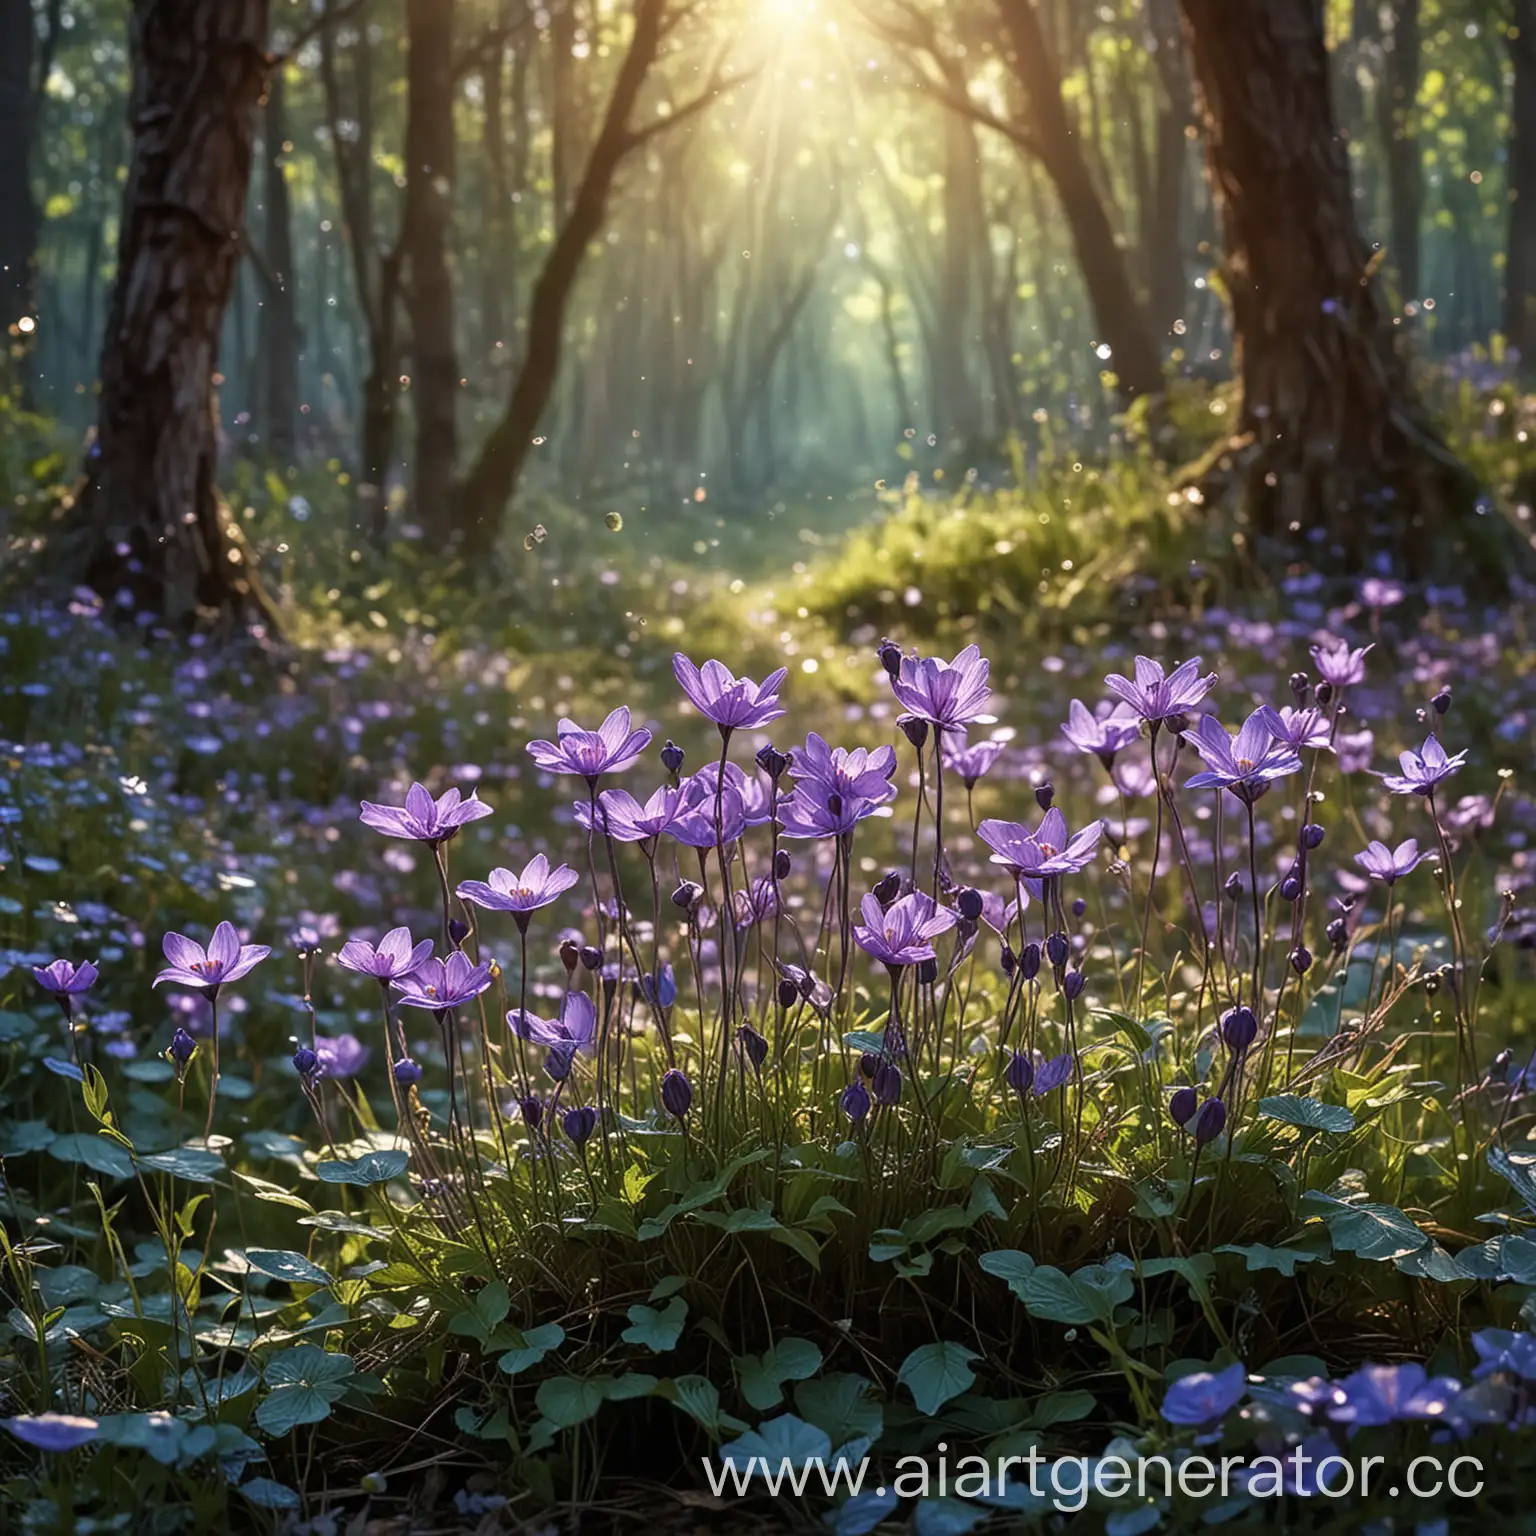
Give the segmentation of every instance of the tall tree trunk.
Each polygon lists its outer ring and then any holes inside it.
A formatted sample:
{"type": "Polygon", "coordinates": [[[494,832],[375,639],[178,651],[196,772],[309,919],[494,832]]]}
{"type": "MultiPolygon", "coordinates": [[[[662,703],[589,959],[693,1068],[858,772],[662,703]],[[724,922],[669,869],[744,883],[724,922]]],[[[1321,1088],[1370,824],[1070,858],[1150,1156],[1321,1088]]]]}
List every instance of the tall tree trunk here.
{"type": "Polygon", "coordinates": [[[1187,296],[1185,254],[1189,242],[1185,226],[1189,178],[1189,135],[1196,116],[1179,20],[1177,0],[1152,0],[1149,11],[1156,66],[1164,96],[1157,109],[1150,227],[1144,239],[1149,254],[1148,305],[1154,333],[1165,336],[1183,315],[1187,296]]]}
{"type": "Polygon", "coordinates": [[[1523,374],[1536,376],[1536,0],[1514,0],[1515,25],[1508,40],[1514,75],[1508,150],[1509,208],[1507,231],[1503,328],[1509,343],[1519,351],[1523,374]]]}
{"type": "Polygon", "coordinates": [[[1108,211],[1093,180],[1078,131],[1070,119],[1063,98],[1057,57],[1047,43],[1034,0],[996,0],[1012,49],[1011,65],[1024,87],[1032,144],[1054,187],[1069,228],[1102,345],[1107,346],[1119,393],[1127,399],[1163,390],[1162,370],[1148,320],[1132,285],[1124,253],[1117,241],[1108,211]]]}
{"type": "Polygon", "coordinates": [[[267,71],[268,0],[134,0],[129,19],[133,80],[129,111],[133,145],[122,211],[115,284],[102,348],[97,436],[87,456],[84,481],[64,515],[59,566],[66,578],[89,584],[110,600],[126,590],[136,611],[153,613],[172,628],[231,627],[270,617],[247,548],[217,489],[218,431],[213,383],[220,327],[239,262],[258,111],[267,71]]]}
{"type": "Polygon", "coordinates": [[[1224,226],[1227,283],[1244,397],[1235,437],[1223,448],[1217,468],[1236,473],[1255,531],[1287,540],[1319,530],[1331,538],[1336,557],[1357,560],[1368,547],[1390,543],[1409,561],[1427,552],[1423,536],[1458,500],[1466,485],[1458,466],[1421,417],[1374,278],[1374,261],[1356,226],[1346,154],[1335,126],[1320,8],[1314,0],[1181,0],[1204,114],[1210,175],[1224,226]]]}
{"type": "Polygon", "coordinates": [[[455,162],[454,105],[454,0],[407,0],[408,62],[408,110],[404,153],[407,181],[402,219],[402,247],[406,272],[405,299],[411,327],[412,378],[411,391],[415,422],[413,499],[417,518],[444,521],[451,500],[457,454],[457,406],[460,376],[456,350],[453,283],[449,263],[455,162]]]}
{"type": "Polygon", "coordinates": [[[262,361],[262,390],[260,414],[267,455],[278,466],[290,466],[295,455],[299,386],[299,341],[291,205],[284,164],[288,141],[285,92],[281,65],[271,70],[264,119],[262,157],[264,214],[264,241],[263,300],[259,332],[262,361]]]}
{"type": "Polygon", "coordinates": [[[1378,119],[1386,166],[1389,201],[1389,257],[1396,270],[1401,300],[1417,300],[1420,294],[1420,229],[1424,198],[1423,171],[1417,125],[1417,104],[1421,64],[1420,0],[1398,0],[1391,10],[1391,29],[1383,38],[1384,66],[1377,94],[1378,119]]]}
{"type": "MultiPolygon", "coordinates": [[[[0,359],[9,354],[17,373],[36,333],[37,307],[35,272],[38,212],[32,193],[30,167],[35,120],[34,66],[37,36],[31,0],[0,0],[0,145],[5,147],[0,156],[0,359]]],[[[5,385],[14,368],[0,366],[0,388],[5,385]]]]}

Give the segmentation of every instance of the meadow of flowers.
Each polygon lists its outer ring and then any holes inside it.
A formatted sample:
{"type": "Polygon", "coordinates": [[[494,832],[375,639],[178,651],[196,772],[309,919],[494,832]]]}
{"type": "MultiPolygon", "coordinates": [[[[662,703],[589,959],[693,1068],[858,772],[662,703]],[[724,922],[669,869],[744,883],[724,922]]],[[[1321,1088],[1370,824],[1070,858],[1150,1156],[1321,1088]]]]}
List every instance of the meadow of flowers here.
{"type": "MultiPolygon", "coordinates": [[[[1463,594],[1374,577],[1342,595],[1300,578],[1266,618],[1214,610],[1137,636],[1006,658],[863,637],[826,665],[744,675],[694,646],[635,659],[629,700],[555,672],[510,687],[507,658],[487,651],[435,671],[422,657],[337,648],[299,685],[273,687],[261,657],[162,661],[107,629],[91,603],[5,615],[0,757],[0,1150],[5,1184],[4,1505],[18,1530],[100,1529],[147,1500],[176,1522],[312,1530],[444,1510],[465,1529],[539,1529],[656,1484],[702,1489],[701,1462],[869,1460],[889,1472],[877,1490],[762,1504],[841,1535],[903,1527],[927,1536],[1061,1520],[1034,1492],[938,1487],[914,1469],[963,1455],[1381,1454],[1473,1447],[1491,1469],[1483,1504],[1519,1515],[1536,1369],[1536,1147],[1530,1101],[1535,806],[1524,784],[1536,714],[1521,608],[1474,614],[1463,594]]],[[[1230,1521],[1402,1521],[1396,1500],[1325,1502],[1305,1476],[1209,1499],[1094,1495],[1080,1518],[1120,1535],[1230,1521]]],[[[1410,1511],[1422,1529],[1471,1517],[1448,1496],[1410,1511]]]]}

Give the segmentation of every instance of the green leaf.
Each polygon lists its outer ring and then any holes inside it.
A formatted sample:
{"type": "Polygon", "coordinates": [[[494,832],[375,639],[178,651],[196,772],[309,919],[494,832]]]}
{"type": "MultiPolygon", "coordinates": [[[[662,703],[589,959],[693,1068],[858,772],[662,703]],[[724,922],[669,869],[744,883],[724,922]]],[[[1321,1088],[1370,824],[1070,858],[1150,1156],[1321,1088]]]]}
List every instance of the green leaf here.
{"type": "Polygon", "coordinates": [[[193,1182],[211,1183],[226,1170],[223,1160],[216,1154],[203,1149],[193,1148],[180,1148],[162,1153],[139,1156],[137,1161],[141,1167],[193,1182]]]}
{"type": "Polygon", "coordinates": [[[719,1453],[723,1462],[751,1467],[754,1458],[760,1458],[754,1470],[764,1467],[776,1471],[786,1462],[795,1467],[829,1460],[832,1452],[832,1442],[823,1430],[792,1415],[785,1414],[763,1424],[721,1448],[719,1453]]]}
{"type": "Polygon", "coordinates": [[[978,1262],[983,1271],[1004,1280],[1015,1295],[1023,1299],[1023,1286],[1036,1267],[1033,1258],[1019,1250],[995,1250],[981,1254],[978,1262]]]}
{"type": "Polygon", "coordinates": [[[1124,1034],[1131,1042],[1138,1053],[1144,1054],[1152,1049],[1153,1043],[1152,1037],[1141,1023],[1124,1013],[1112,1010],[1094,1010],[1093,1018],[1107,1020],[1117,1032],[1124,1034]]]}
{"type": "Polygon", "coordinates": [[[330,1415],[333,1397],[321,1389],[306,1384],[275,1388],[259,1405],[255,1414],[255,1422],[272,1436],[282,1436],[300,1426],[322,1422],[330,1415]]]}
{"type": "Polygon", "coordinates": [[[1343,1106],[1330,1104],[1317,1099],[1290,1094],[1265,1097],[1260,1101],[1259,1110],[1264,1117],[1305,1130],[1324,1131],[1334,1134],[1343,1134],[1355,1129],[1355,1118],[1351,1111],[1343,1106]]]}
{"type": "Polygon", "coordinates": [[[975,1374],[968,1362],[979,1358],[978,1353],[962,1345],[946,1340],[920,1346],[908,1355],[899,1370],[897,1380],[909,1390],[920,1412],[931,1417],[947,1402],[969,1389],[975,1381],[975,1374]]]}
{"type": "Polygon", "coordinates": [[[872,1384],[864,1377],[850,1373],[831,1373],[817,1379],[803,1381],[795,1389],[795,1403],[800,1415],[826,1433],[831,1444],[841,1445],[856,1438],[878,1439],[883,1430],[884,1418],[882,1405],[866,1396],[872,1384]]]}
{"type": "Polygon", "coordinates": [[[736,1361],[742,1395],[749,1405],[760,1412],[778,1406],[782,1399],[782,1387],[786,1382],[808,1380],[820,1367],[823,1359],[821,1349],[808,1339],[790,1337],[780,1340],[761,1356],[743,1356],[736,1361]]]}
{"type": "Polygon", "coordinates": [[[1274,1271],[1293,1279],[1299,1264],[1317,1261],[1330,1262],[1328,1255],[1319,1252],[1285,1247],[1272,1247],[1260,1244],[1246,1245],[1227,1244],[1217,1247],[1215,1253],[1230,1253],[1244,1258],[1246,1270],[1250,1272],[1274,1271]]]}
{"type": "Polygon", "coordinates": [[[1097,1402],[1094,1394],[1085,1390],[1077,1389],[1046,1393],[1033,1402],[1026,1423],[1029,1427],[1043,1430],[1061,1423],[1081,1421],[1092,1412],[1097,1402]]]}
{"type": "Polygon", "coordinates": [[[676,1347],[682,1331],[688,1310],[687,1302],[680,1296],[674,1296],[663,1309],[659,1310],[640,1304],[632,1305],[626,1310],[631,1325],[620,1335],[625,1342],[645,1346],[656,1353],[666,1352],[676,1347]]]}
{"type": "Polygon", "coordinates": [[[93,1133],[68,1133],[55,1137],[48,1148],[49,1155],[62,1162],[83,1164],[98,1173],[121,1179],[132,1179],[135,1174],[133,1159],[127,1148],[113,1138],[93,1133]]]}
{"type": "Polygon", "coordinates": [[[539,1385],[535,1400],[538,1411],[558,1429],[572,1428],[594,1417],[605,1400],[612,1378],[586,1379],[565,1376],[549,1379],[539,1385]]]}
{"type": "Polygon", "coordinates": [[[298,1209],[308,1214],[313,1214],[313,1207],[300,1196],[274,1183],[237,1170],[235,1176],[253,1192],[257,1199],[298,1209]]]}
{"type": "Polygon", "coordinates": [[[522,1343],[500,1356],[499,1367],[505,1374],[512,1376],[540,1362],[544,1356],[561,1345],[566,1337],[560,1324],[548,1323],[521,1331],[522,1343]]]}
{"type": "Polygon", "coordinates": [[[367,1186],[385,1182],[402,1174],[408,1163],[408,1153],[400,1148],[370,1152],[357,1159],[344,1161],[330,1160],[320,1162],[315,1169],[316,1176],[327,1183],[367,1186]]]}
{"type": "Polygon", "coordinates": [[[1337,1251],[1354,1254],[1366,1260],[1393,1261],[1416,1252],[1427,1245],[1431,1239],[1396,1206],[1367,1202],[1351,1204],[1312,1191],[1305,1198],[1308,1203],[1324,1205],[1321,1214],[1337,1251]]]}
{"type": "Polygon", "coordinates": [[[671,1385],[671,1399],[678,1408],[689,1415],[712,1435],[718,1435],[724,1430],[739,1431],[748,1428],[743,1422],[721,1411],[719,1389],[707,1378],[700,1375],[684,1375],[674,1379],[671,1385]]]}
{"type": "Polygon", "coordinates": [[[1081,1268],[1069,1276],[1053,1266],[1039,1266],[1025,1278],[1018,1293],[1033,1316],[1074,1326],[1112,1322],[1115,1307],[1129,1300],[1134,1293],[1134,1282],[1130,1268],[1089,1265],[1081,1268]]]}
{"type": "Polygon", "coordinates": [[[299,1509],[301,1501],[299,1494],[290,1487],[270,1478],[258,1477],[237,1485],[237,1491],[251,1503],[260,1508],[285,1511],[299,1509]]]}
{"type": "Polygon", "coordinates": [[[264,1275],[293,1284],[328,1286],[333,1283],[331,1276],[300,1253],[287,1250],[252,1249],[246,1251],[246,1260],[250,1267],[264,1275]]]}

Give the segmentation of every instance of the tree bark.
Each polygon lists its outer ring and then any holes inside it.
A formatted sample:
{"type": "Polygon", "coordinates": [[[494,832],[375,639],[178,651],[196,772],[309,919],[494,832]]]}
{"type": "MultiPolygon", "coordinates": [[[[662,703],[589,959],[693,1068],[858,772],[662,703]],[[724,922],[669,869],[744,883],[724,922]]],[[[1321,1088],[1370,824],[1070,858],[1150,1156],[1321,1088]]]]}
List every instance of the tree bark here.
{"type": "Polygon", "coordinates": [[[1417,300],[1420,295],[1420,230],[1424,199],[1423,169],[1417,127],[1417,105],[1421,64],[1420,0],[1399,0],[1391,9],[1391,30],[1383,37],[1384,67],[1377,95],[1379,130],[1385,158],[1389,201],[1389,257],[1396,270],[1401,300],[1417,300]]]}
{"type": "Polygon", "coordinates": [[[262,160],[264,215],[264,268],[261,273],[263,293],[260,330],[262,382],[261,416],[267,456],[279,466],[290,466],[295,456],[299,387],[299,341],[291,205],[284,164],[288,130],[282,66],[272,69],[264,116],[262,160]]]}
{"type": "Polygon", "coordinates": [[[1117,391],[1126,399],[1162,392],[1162,367],[1146,315],[1133,288],[1125,258],[1062,97],[1061,78],[1056,56],[1047,43],[1034,0],[996,0],[1012,47],[1011,64],[1025,90],[1031,145],[1053,184],[1069,228],[1102,345],[1109,346],[1117,391]]]}
{"type": "Polygon", "coordinates": [[[18,372],[36,334],[37,302],[34,272],[39,219],[30,181],[31,151],[35,125],[35,97],[33,76],[37,37],[31,0],[0,0],[0,143],[5,149],[0,155],[0,346],[12,362],[0,372],[0,386],[13,370],[18,372]]]}
{"type": "Polygon", "coordinates": [[[1522,371],[1528,377],[1536,373],[1536,0],[1514,0],[1515,24],[1508,37],[1513,73],[1513,92],[1509,138],[1509,208],[1507,232],[1503,328],[1509,344],[1519,351],[1522,371]]]}
{"type": "Polygon", "coordinates": [[[268,0],[134,0],[129,19],[133,82],[130,100],[131,156],[123,202],[115,282],[102,348],[97,435],[88,453],[83,484],[62,513],[59,572],[117,602],[125,592],[133,611],[152,613],[172,629],[232,628],[271,618],[245,543],[217,488],[218,433],[214,390],[219,332],[240,257],[258,111],[267,76],[268,0]]]}
{"type": "Polygon", "coordinates": [[[405,271],[405,300],[411,327],[412,378],[411,391],[415,423],[413,500],[418,518],[443,524],[452,498],[457,452],[457,408],[460,375],[456,349],[453,285],[449,262],[455,166],[454,99],[454,0],[407,0],[408,62],[408,112],[405,138],[406,184],[401,240],[405,271]]]}
{"type": "Polygon", "coordinates": [[[1358,561],[1369,548],[1392,545],[1406,562],[1426,556],[1425,533],[1460,505],[1470,505],[1469,481],[1420,414],[1374,276],[1375,262],[1356,226],[1347,158],[1334,118],[1320,8],[1314,0],[1181,0],[1205,124],[1209,172],[1224,228],[1226,271],[1243,397],[1236,433],[1212,463],[1208,487],[1236,482],[1254,532],[1290,543],[1310,535],[1327,540],[1338,561],[1358,561]]]}

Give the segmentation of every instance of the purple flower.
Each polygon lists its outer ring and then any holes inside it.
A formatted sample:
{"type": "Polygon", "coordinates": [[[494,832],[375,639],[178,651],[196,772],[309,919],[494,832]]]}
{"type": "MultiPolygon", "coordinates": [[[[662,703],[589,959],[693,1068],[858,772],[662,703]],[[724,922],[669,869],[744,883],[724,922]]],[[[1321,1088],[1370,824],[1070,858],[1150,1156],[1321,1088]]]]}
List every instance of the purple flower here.
{"type": "Polygon", "coordinates": [[[590,1105],[568,1110],[562,1116],[562,1127],[567,1137],[579,1148],[584,1146],[596,1129],[598,1119],[597,1110],[590,1105]]]}
{"type": "Polygon", "coordinates": [[[679,1119],[685,1118],[691,1107],[693,1099],[693,1090],[687,1078],[680,1070],[672,1068],[663,1075],[660,1092],[662,1103],[668,1114],[679,1119]]]}
{"type": "Polygon", "coordinates": [[[1033,880],[1080,871],[1091,862],[1103,833],[1103,822],[1096,822],[1070,837],[1066,819],[1058,807],[1046,812],[1039,827],[1033,833],[1021,824],[991,819],[981,821],[977,834],[994,850],[991,862],[1006,866],[1017,875],[1033,880]]]}
{"type": "Polygon", "coordinates": [[[990,771],[1005,749],[1006,743],[992,738],[973,744],[965,744],[956,749],[945,751],[944,762],[949,769],[959,775],[968,791],[974,788],[975,784],[990,771]]]}
{"type": "MultiPolygon", "coordinates": [[[[605,790],[597,799],[596,831],[621,842],[641,842],[656,838],[670,830],[674,820],[689,806],[686,786],[665,785],[657,789],[642,806],[631,794],[621,789],[605,790]]],[[[573,808],[576,822],[585,829],[593,825],[592,806],[589,801],[577,801],[573,808]]]]}
{"type": "Polygon", "coordinates": [[[1301,760],[1290,746],[1275,742],[1265,718],[1265,708],[1254,711],[1233,738],[1212,715],[1202,716],[1194,731],[1182,733],[1195,747],[1208,767],[1185,781],[1188,788],[1225,788],[1249,806],[1266,792],[1273,781],[1301,769],[1301,760]]]}
{"type": "Polygon", "coordinates": [[[346,968],[382,981],[392,981],[417,969],[432,956],[433,944],[429,938],[413,945],[409,928],[401,926],[387,932],[376,946],[362,939],[350,939],[340,950],[338,960],[346,968]]]}
{"type": "Polygon", "coordinates": [[[1287,705],[1278,710],[1264,705],[1259,711],[1275,741],[1297,752],[1305,750],[1329,750],[1331,729],[1327,718],[1321,710],[1314,708],[1297,709],[1287,705]]]}
{"type": "Polygon", "coordinates": [[[841,1094],[840,1105],[843,1112],[853,1124],[858,1124],[868,1115],[871,1105],[870,1095],[862,1081],[856,1080],[841,1094]]]}
{"type": "Polygon", "coordinates": [[[1475,1379],[1482,1379],[1496,1373],[1511,1374],[1526,1380],[1536,1380],[1536,1335],[1493,1328],[1486,1328],[1472,1335],[1471,1340],[1480,1360],[1473,1373],[1475,1379]]]}
{"type": "Polygon", "coordinates": [[[936,957],[931,939],[953,927],[958,919],[952,910],[938,907],[926,893],[915,890],[884,909],[873,894],[866,894],[860,908],[863,923],[854,929],[855,941],[872,957],[888,966],[905,966],[936,957]]]}
{"type": "Polygon", "coordinates": [[[964,648],[949,663],[937,658],[915,659],[903,656],[898,671],[891,681],[892,691],[908,713],[905,717],[926,721],[940,731],[962,728],[979,720],[985,712],[990,693],[988,682],[990,663],[981,657],[979,648],[973,644],[964,648]]]}
{"type": "Polygon", "coordinates": [[[1369,768],[1374,752],[1375,739],[1372,731],[1367,727],[1353,733],[1340,733],[1335,739],[1339,770],[1346,775],[1360,772],[1369,768]]]}
{"type": "Polygon", "coordinates": [[[77,966],[67,959],[54,959],[49,965],[33,967],[33,973],[39,985],[53,995],[67,1014],[72,1014],[73,998],[87,992],[99,978],[99,971],[96,963],[84,962],[77,966]]]}
{"type": "Polygon", "coordinates": [[[402,1088],[412,1088],[422,1080],[423,1068],[410,1057],[403,1057],[393,1066],[393,1079],[402,1088]]]}
{"type": "Polygon", "coordinates": [[[462,951],[454,950],[445,961],[434,958],[426,961],[419,968],[395,981],[401,1004],[439,1012],[463,1006],[491,986],[491,967],[488,963],[473,964],[462,951]]]}
{"type": "Polygon", "coordinates": [[[718,660],[707,660],[701,669],[679,651],[673,658],[674,675],[693,706],[726,733],[739,729],[757,729],[787,713],[778,703],[778,691],[787,676],[787,669],[780,668],[758,684],[749,678],[737,678],[718,660]]]}
{"type": "Polygon", "coordinates": [[[348,1080],[357,1076],[364,1068],[371,1054],[370,1049],[349,1032],[333,1038],[322,1037],[316,1040],[314,1048],[324,1075],[335,1080],[348,1080]]]}
{"type": "Polygon", "coordinates": [[[1418,752],[1407,750],[1400,755],[1401,774],[1377,773],[1391,793],[1429,795],[1437,785],[1457,772],[1464,764],[1466,750],[1449,757],[1436,737],[1432,733],[1418,752]]]}
{"type": "Polygon", "coordinates": [[[388,806],[365,801],[361,803],[360,820],[372,829],[391,837],[422,841],[434,846],[453,836],[462,826],[492,813],[492,808],[479,800],[473,791],[466,801],[457,788],[450,788],[435,800],[427,789],[419,783],[413,783],[406,795],[404,808],[388,806]]]}
{"type": "Polygon", "coordinates": [[[1035,1078],[1034,1064],[1029,1056],[1016,1051],[1011,1056],[1005,1071],[1005,1079],[1009,1088],[1022,1097],[1030,1090],[1035,1078]]]}
{"type": "Polygon", "coordinates": [[[1397,1365],[1367,1365],[1340,1381],[1329,1414],[1334,1422],[1361,1428],[1387,1425],[1404,1420],[1439,1417],[1448,1398],[1460,1390],[1460,1384],[1445,1378],[1430,1380],[1423,1365],[1411,1362],[1397,1365]]]}
{"type": "Polygon", "coordinates": [[[818,839],[850,834],[859,822],[878,810],[878,802],[828,789],[821,781],[807,781],[798,785],[778,806],[778,821],[785,837],[818,839]]]}
{"type": "Polygon", "coordinates": [[[1141,718],[1154,724],[1189,712],[1201,702],[1217,681],[1217,673],[1199,674],[1200,658],[1192,658],[1165,675],[1163,664],[1143,656],[1136,656],[1134,681],[1116,673],[1106,677],[1106,686],[1141,718]]]}
{"type": "Polygon", "coordinates": [[[1035,1096],[1041,1097],[1061,1087],[1072,1077],[1076,1063],[1072,1052],[1066,1052],[1044,1062],[1035,1074],[1033,1089],[1035,1096]]]}
{"type": "Polygon", "coordinates": [[[1106,769],[1111,767],[1117,754],[1138,740],[1140,735],[1140,718],[1124,703],[1113,704],[1104,700],[1092,714],[1077,698],[1069,704],[1069,720],[1059,728],[1067,740],[1081,752],[1097,756],[1106,769]]]}
{"type": "Polygon", "coordinates": [[[552,869],[545,855],[539,852],[528,862],[519,875],[500,867],[491,870],[488,882],[466,881],[459,884],[456,894],[462,899],[489,910],[511,912],[523,919],[528,914],[551,903],[577,883],[579,875],[564,863],[552,869]]]}
{"type": "MultiPolygon", "coordinates": [[[[771,818],[769,787],[755,775],[750,776],[736,764],[727,762],[723,766],[723,781],[727,789],[735,792],[740,799],[746,826],[764,826],[771,818]]],[[[694,804],[712,808],[719,785],[722,781],[722,763],[715,761],[704,766],[683,783],[684,795],[694,804]]]]}
{"type": "Polygon", "coordinates": [[[1217,1139],[1225,1128],[1227,1117],[1226,1107],[1221,1099],[1213,1097],[1202,1105],[1195,1120],[1193,1135],[1198,1147],[1202,1147],[1217,1139]]]}
{"type": "Polygon", "coordinates": [[[639,989],[647,1002],[664,1009],[671,1008],[677,1000],[678,990],[674,968],[671,963],[663,963],[655,974],[644,974],[639,979],[639,989]]]}
{"type": "Polygon", "coordinates": [[[1409,838],[1393,849],[1378,841],[1371,841],[1366,849],[1355,855],[1355,861],[1370,877],[1390,886],[1416,868],[1430,854],[1420,853],[1416,839],[1409,838]]]}
{"type": "Polygon", "coordinates": [[[594,786],[602,774],[620,771],[635,762],[651,740],[651,732],[646,728],[631,729],[629,708],[621,706],[610,713],[596,732],[584,730],[566,717],[557,723],[557,742],[542,740],[529,742],[527,750],[538,766],[552,773],[578,775],[594,786]]]}
{"type": "Polygon", "coordinates": [[[1327,644],[1312,645],[1310,652],[1321,680],[1336,688],[1351,686],[1364,680],[1365,673],[1365,658],[1374,647],[1374,643],[1352,650],[1347,642],[1330,640],[1327,644]]]}
{"type": "Polygon", "coordinates": [[[734,925],[739,932],[755,924],[776,916],[780,910],[778,884],[769,876],[759,876],[752,880],[748,889],[733,891],[732,896],[734,925]]]}
{"type": "Polygon", "coordinates": [[[1204,1426],[1221,1420],[1244,1396],[1247,1389],[1245,1367],[1240,1363],[1235,1363],[1218,1372],[1195,1372],[1180,1378],[1169,1387],[1161,1408],[1162,1415],[1170,1423],[1191,1426],[1204,1426]]]}
{"type": "Polygon", "coordinates": [[[168,1053],[173,1063],[179,1067],[184,1067],[196,1053],[197,1047],[196,1039],[184,1028],[178,1025],[174,1031],[168,1053]]]}
{"type": "Polygon", "coordinates": [[[1198,1105],[1196,1091],[1192,1086],[1185,1085],[1176,1089],[1169,1099],[1168,1108],[1170,1117],[1182,1130],[1195,1115],[1198,1105]]]}
{"type": "Polygon", "coordinates": [[[165,935],[162,942],[163,953],[169,965],[155,977],[154,986],[165,982],[202,991],[211,998],[216,996],[219,988],[244,976],[270,954],[270,946],[242,944],[232,923],[223,921],[216,927],[206,950],[186,936],[173,932],[165,935]]]}
{"type": "Polygon", "coordinates": [[[597,1032],[597,1014],[592,1000],[586,993],[571,991],[563,995],[559,1018],[555,1020],[544,1019],[520,1009],[510,1010],[505,1017],[514,1035],[529,1041],[559,1049],[566,1048],[589,1051],[595,1048],[597,1032]]]}
{"type": "Polygon", "coordinates": [[[824,794],[837,793],[846,799],[855,798],[881,805],[894,797],[897,791],[891,780],[897,768],[896,750],[888,745],[873,749],[831,748],[819,734],[811,732],[804,747],[791,747],[789,773],[805,787],[813,788],[824,794]]]}
{"type": "Polygon", "coordinates": [[[39,1415],[18,1416],[1,1421],[13,1436],[37,1449],[52,1453],[64,1453],[91,1442],[98,1437],[100,1426],[96,1419],[83,1416],[50,1412],[39,1415]]]}
{"type": "Polygon", "coordinates": [[[1364,579],[1359,586],[1359,597],[1362,604],[1367,608],[1378,612],[1397,605],[1405,599],[1406,591],[1402,584],[1394,580],[1372,576],[1364,579]]]}
{"type": "Polygon", "coordinates": [[[697,787],[698,774],[688,781],[685,805],[672,820],[666,833],[676,841],[697,849],[715,848],[719,844],[728,846],[742,837],[750,823],[742,796],[731,784],[728,776],[717,800],[713,785],[706,794],[697,787]]]}

